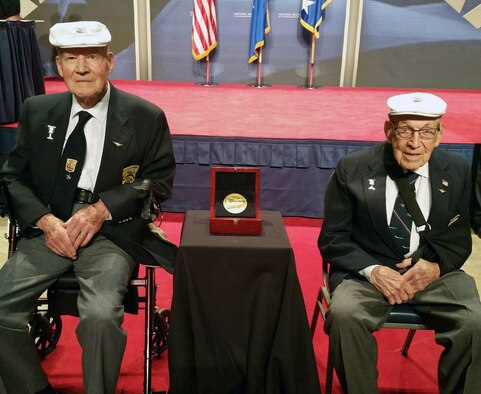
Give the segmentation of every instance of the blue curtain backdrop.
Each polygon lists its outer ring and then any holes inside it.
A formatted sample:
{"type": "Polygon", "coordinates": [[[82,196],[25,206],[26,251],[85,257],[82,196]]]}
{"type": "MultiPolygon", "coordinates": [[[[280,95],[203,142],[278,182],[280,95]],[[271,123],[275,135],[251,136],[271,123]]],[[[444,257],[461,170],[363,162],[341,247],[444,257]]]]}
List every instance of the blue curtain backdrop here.
{"type": "Polygon", "coordinates": [[[36,27],[34,21],[0,21],[0,124],[17,122],[21,105],[26,98],[31,96],[45,93],[44,79],[42,62],[36,36],[36,27]]]}

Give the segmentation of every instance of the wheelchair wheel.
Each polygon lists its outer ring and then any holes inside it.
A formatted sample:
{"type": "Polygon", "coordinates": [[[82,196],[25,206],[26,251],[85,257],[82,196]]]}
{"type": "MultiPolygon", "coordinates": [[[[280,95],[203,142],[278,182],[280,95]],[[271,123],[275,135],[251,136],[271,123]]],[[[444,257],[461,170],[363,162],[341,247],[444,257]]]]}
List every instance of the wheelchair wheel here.
{"type": "Polygon", "coordinates": [[[167,349],[169,333],[169,323],[170,309],[162,309],[155,312],[154,321],[154,326],[152,342],[152,354],[156,359],[160,358],[162,353],[167,349]]]}
{"type": "Polygon", "coordinates": [[[30,323],[30,334],[34,340],[37,351],[40,358],[44,358],[54,350],[59,340],[62,328],[62,321],[60,315],[51,315],[47,312],[35,312],[32,316],[30,323]]]}

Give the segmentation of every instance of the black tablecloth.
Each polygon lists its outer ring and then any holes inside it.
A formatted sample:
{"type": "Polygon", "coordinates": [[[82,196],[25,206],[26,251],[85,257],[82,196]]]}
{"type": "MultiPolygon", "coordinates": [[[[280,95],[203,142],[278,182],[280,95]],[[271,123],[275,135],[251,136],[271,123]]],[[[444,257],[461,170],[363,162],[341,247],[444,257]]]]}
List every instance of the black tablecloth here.
{"type": "Polygon", "coordinates": [[[226,393],[280,393],[299,394],[320,393],[320,387],[304,303],[296,272],[293,253],[279,212],[262,212],[263,228],[261,236],[222,236],[209,234],[209,211],[188,211],[185,217],[180,247],[174,273],[174,289],[170,320],[169,354],[170,394],[201,393],[221,394],[226,393]]]}

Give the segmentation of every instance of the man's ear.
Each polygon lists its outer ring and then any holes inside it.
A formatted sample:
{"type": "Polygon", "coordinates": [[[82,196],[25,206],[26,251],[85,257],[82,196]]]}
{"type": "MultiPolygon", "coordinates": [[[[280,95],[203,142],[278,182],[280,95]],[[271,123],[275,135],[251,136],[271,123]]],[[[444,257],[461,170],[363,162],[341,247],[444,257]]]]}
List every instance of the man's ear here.
{"type": "Polygon", "coordinates": [[[441,138],[443,134],[444,130],[444,125],[441,121],[439,125],[439,130],[435,138],[435,147],[436,147],[440,144],[441,138]]]}
{"type": "Polygon", "coordinates": [[[60,55],[57,55],[55,59],[57,70],[60,76],[63,77],[63,72],[62,65],[60,57],[60,55]]]}
{"type": "Polygon", "coordinates": [[[391,144],[394,137],[395,137],[394,130],[394,126],[391,120],[386,120],[384,126],[384,130],[386,138],[386,141],[391,144]]]}
{"type": "Polygon", "coordinates": [[[115,57],[113,52],[109,51],[107,55],[108,63],[108,74],[112,73],[115,67],[115,57]]]}

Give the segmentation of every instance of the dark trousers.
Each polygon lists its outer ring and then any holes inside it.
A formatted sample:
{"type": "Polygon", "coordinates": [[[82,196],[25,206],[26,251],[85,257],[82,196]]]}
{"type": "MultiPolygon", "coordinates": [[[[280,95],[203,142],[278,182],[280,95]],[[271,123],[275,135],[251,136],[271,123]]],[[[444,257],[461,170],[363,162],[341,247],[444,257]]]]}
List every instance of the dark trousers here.
{"type": "Polygon", "coordinates": [[[37,299],[59,276],[73,266],[81,288],[78,300],[80,321],[76,330],[76,334],[82,349],[82,364],[84,384],[84,392],[92,394],[115,393],[119,373],[126,342],[126,332],[121,328],[124,312],[122,304],[135,263],[132,258],[121,249],[103,236],[98,236],[86,247],[79,251],[77,260],[73,261],[55,254],[47,248],[43,235],[32,239],[21,239],[16,251],[0,271],[0,374],[8,394],[29,394],[37,392],[47,386],[48,380],[42,368],[31,338],[26,327],[37,299]]]}
{"type": "MultiPolygon", "coordinates": [[[[479,378],[481,374],[481,303],[473,278],[461,270],[457,270],[441,277],[422,291],[417,293],[411,303],[424,319],[435,331],[435,341],[445,348],[439,361],[438,372],[438,381],[440,392],[448,394],[461,393],[479,393],[479,378]]],[[[333,293],[324,329],[329,336],[329,352],[344,392],[373,394],[378,392],[376,367],[378,354],[376,341],[372,333],[382,327],[392,307],[375,287],[366,281],[351,279],[342,281],[333,293]]]]}

